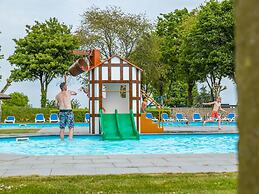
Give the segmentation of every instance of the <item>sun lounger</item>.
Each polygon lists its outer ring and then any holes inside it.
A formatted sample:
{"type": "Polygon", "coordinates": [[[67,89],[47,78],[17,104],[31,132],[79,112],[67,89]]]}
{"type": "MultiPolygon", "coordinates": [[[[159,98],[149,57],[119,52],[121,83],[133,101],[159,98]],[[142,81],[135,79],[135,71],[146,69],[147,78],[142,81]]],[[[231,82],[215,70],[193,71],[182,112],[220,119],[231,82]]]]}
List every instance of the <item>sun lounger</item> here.
{"type": "Polygon", "coordinates": [[[236,117],[235,113],[230,113],[226,116],[228,117],[226,117],[221,120],[231,122],[235,121],[235,117],[236,117]]]}
{"type": "Polygon", "coordinates": [[[37,115],[36,113],[35,119],[35,123],[41,122],[45,122],[45,119],[43,114],[42,113],[38,113],[37,115]]]}
{"type": "Polygon", "coordinates": [[[7,117],[4,121],[4,123],[15,123],[15,116],[7,116],[7,117]]]}
{"type": "Polygon", "coordinates": [[[59,122],[59,119],[58,114],[54,113],[51,113],[50,115],[49,122],[51,123],[55,123],[59,122]]]}
{"type": "Polygon", "coordinates": [[[199,113],[194,113],[193,116],[193,120],[194,122],[198,121],[202,121],[202,119],[199,113]]]}
{"type": "Polygon", "coordinates": [[[152,114],[153,113],[146,113],[146,118],[151,119],[153,119],[151,120],[155,122],[159,120],[155,118],[154,118],[152,114]]]}
{"type": "Polygon", "coordinates": [[[180,122],[183,121],[187,122],[188,120],[188,119],[184,117],[182,113],[176,113],[176,121],[180,122]]]}
{"type": "Polygon", "coordinates": [[[90,115],[91,114],[87,113],[85,115],[85,122],[88,123],[90,122],[90,115]]]}
{"type": "Polygon", "coordinates": [[[167,113],[163,113],[162,116],[163,121],[166,122],[173,122],[174,120],[175,119],[169,118],[169,117],[167,113]]]}

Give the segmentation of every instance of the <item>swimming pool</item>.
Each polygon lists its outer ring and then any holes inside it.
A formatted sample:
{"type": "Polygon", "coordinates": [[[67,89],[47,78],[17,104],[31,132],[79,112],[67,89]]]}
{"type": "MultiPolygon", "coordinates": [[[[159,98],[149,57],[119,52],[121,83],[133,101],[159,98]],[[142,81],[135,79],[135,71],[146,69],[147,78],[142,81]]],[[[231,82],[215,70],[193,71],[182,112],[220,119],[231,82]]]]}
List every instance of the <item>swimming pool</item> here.
{"type": "MultiPolygon", "coordinates": [[[[0,129],[3,128],[48,128],[59,127],[59,123],[31,123],[25,124],[27,123],[20,123],[10,124],[2,123],[4,124],[0,124],[0,129]]],[[[180,127],[182,126],[203,126],[203,123],[201,122],[189,122],[188,125],[185,123],[187,122],[167,122],[169,123],[164,123],[164,126],[180,127]]],[[[237,123],[235,122],[222,122],[221,125],[224,126],[237,126],[237,123]]],[[[87,123],[75,123],[75,127],[89,127],[89,124],[87,123]]],[[[217,126],[217,122],[209,122],[204,126],[217,126]]]]}
{"type": "Polygon", "coordinates": [[[237,148],[238,134],[190,134],[186,135],[180,134],[167,134],[165,135],[141,135],[140,140],[136,141],[135,140],[115,141],[102,141],[100,136],[97,135],[93,136],[75,136],[73,141],[69,141],[68,139],[61,141],[58,136],[48,136],[30,137],[28,141],[16,141],[16,138],[0,138],[0,153],[7,153],[27,155],[93,155],[116,154],[165,154],[188,153],[237,153],[237,148]]]}

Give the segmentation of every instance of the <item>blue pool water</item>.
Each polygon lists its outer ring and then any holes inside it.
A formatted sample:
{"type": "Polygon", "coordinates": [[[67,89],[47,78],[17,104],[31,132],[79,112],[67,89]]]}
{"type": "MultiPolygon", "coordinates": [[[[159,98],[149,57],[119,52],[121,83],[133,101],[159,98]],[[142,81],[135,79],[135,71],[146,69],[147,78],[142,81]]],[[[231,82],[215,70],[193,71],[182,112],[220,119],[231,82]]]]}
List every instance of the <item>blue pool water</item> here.
{"type": "MultiPolygon", "coordinates": [[[[59,127],[59,123],[36,123],[22,124],[16,123],[14,124],[0,124],[0,129],[3,128],[44,128],[59,127]]],[[[169,123],[164,123],[164,126],[171,126],[176,127],[187,126],[186,122],[171,122],[169,123]]],[[[238,124],[235,122],[222,122],[221,125],[224,126],[235,126],[238,124]]],[[[189,121],[188,126],[203,126],[203,123],[201,122],[190,122],[189,121]]],[[[87,127],[90,125],[87,123],[75,123],[75,127],[87,127]]],[[[217,126],[218,123],[216,122],[210,122],[206,123],[206,126],[217,126]]]]}
{"type": "Polygon", "coordinates": [[[140,140],[110,141],[102,141],[100,136],[75,136],[73,141],[69,141],[68,139],[61,141],[58,136],[48,136],[30,137],[28,141],[16,141],[16,138],[0,138],[0,153],[8,153],[30,155],[92,155],[115,154],[162,154],[185,153],[237,153],[237,148],[238,134],[205,134],[207,135],[193,134],[184,135],[182,134],[169,134],[167,135],[141,135],[140,140]]]}

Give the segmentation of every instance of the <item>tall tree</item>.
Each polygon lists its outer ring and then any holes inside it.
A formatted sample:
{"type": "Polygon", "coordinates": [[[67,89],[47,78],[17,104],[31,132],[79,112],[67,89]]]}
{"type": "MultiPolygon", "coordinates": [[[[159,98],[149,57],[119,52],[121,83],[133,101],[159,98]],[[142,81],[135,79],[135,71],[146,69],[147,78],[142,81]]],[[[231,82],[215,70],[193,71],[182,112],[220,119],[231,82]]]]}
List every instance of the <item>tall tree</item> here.
{"type": "Polygon", "coordinates": [[[242,194],[246,193],[253,194],[259,194],[259,186],[258,182],[259,178],[259,124],[258,120],[259,110],[259,102],[258,98],[259,92],[259,57],[258,59],[259,53],[259,16],[258,12],[259,8],[259,0],[249,0],[245,1],[241,0],[237,0],[235,5],[236,15],[236,35],[235,39],[237,48],[236,53],[236,59],[237,65],[236,67],[238,91],[238,110],[239,118],[238,116],[239,142],[239,153],[238,151],[239,167],[238,194],[242,194]]]}
{"type": "Polygon", "coordinates": [[[162,55],[160,47],[161,47],[161,38],[154,33],[148,33],[150,34],[145,34],[142,38],[138,43],[135,49],[130,56],[130,61],[142,68],[144,70],[142,78],[142,88],[146,90],[146,92],[155,94],[155,93],[160,96],[163,96],[166,92],[168,88],[168,82],[167,77],[168,65],[165,64],[161,59],[162,55]]]}
{"type": "Polygon", "coordinates": [[[138,41],[144,33],[148,31],[151,26],[145,16],[141,14],[132,14],[123,12],[120,8],[116,7],[107,7],[103,10],[95,7],[93,7],[84,12],[82,20],[81,25],[78,30],[78,34],[81,39],[82,47],[87,49],[96,47],[101,49],[102,55],[107,58],[114,54],[118,54],[127,59],[135,47],[138,41]]]}
{"type": "Polygon", "coordinates": [[[185,40],[189,36],[190,32],[195,25],[195,21],[196,17],[193,13],[189,13],[186,8],[181,10],[176,10],[173,12],[166,14],[162,14],[158,17],[157,30],[158,35],[162,38],[163,42],[162,43],[161,49],[163,57],[163,61],[169,65],[168,77],[170,82],[169,87],[169,91],[173,91],[173,85],[176,85],[175,80],[181,80],[187,83],[187,87],[188,93],[187,102],[188,106],[193,104],[193,89],[196,85],[196,81],[199,80],[198,74],[194,71],[195,69],[191,67],[190,61],[187,61],[182,53],[187,49],[185,40]]]}
{"type": "Polygon", "coordinates": [[[49,83],[55,78],[64,74],[73,61],[73,57],[70,53],[70,51],[78,47],[79,44],[77,39],[71,32],[71,28],[63,23],[59,23],[56,18],[51,18],[42,23],[35,21],[35,24],[32,26],[26,25],[26,31],[27,35],[25,37],[18,40],[15,39],[16,48],[14,54],[8,58],[9,62],[14,65],[14,70],[12,70],[12,79],[15,81],[23,81],[25,80],[34,81],[38,80],[40,82],[41,94],[41,107],[45,107],[48,88],[49,83]]]}
{"type": "Polygon", "coordinates": [[[207,5],[201,7],[198,13],[197,18],[196,27],[192,31],[191,35],[188,39],[188,44],[191,45],[190,49],[191,49],[189,57],[191,61],[195,64],[197,69],[200,69],[203,74],[204,79],[207,83],[210,89],[213,100],[221,91],[225,89],[221,84],[222,78],[227,77],[234,80],[234,27],[233,4],[233,0],[225,0],[221,2],[215,0],[211,0],[205,4],[207,5]]]}
{"type": "MultiPolygon", "coordinates": [[[[0,60],[3,59],[3,55],[1,53],[0,56],[0,60]]],[[[0,73],[0,81],[2,79],[2,75],[0,73]]],[[[1,50],[1,44],[0,46],[0,52],[1,50]]],[[[0,33],[1,35],[1,30],[0,33]]],[[[1,67],[0,66],[0,68],[1,68],[1,67]]]]}

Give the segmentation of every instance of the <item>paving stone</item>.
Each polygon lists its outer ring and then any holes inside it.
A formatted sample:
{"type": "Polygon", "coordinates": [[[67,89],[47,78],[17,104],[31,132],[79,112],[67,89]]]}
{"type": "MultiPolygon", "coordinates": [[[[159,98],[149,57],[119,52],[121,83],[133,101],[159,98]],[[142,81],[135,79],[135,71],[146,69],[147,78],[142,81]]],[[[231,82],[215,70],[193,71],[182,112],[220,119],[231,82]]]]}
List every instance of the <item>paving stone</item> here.
{"type": "Polygon", "coordinates": [[[139,168],[140,172],[143,173],[176,173],[181,172],[181,169],[178,167],[143,167],[139,168]]]}
{"type": "Polygon", "coordinates": [[[96,170],[96,174],[125,174],[140,173],[140,172],[139,168],[97,168],[96,170]]]}
{"type": "Polygon", "coordinates": [[[90,168],[78,169],[72,168],[74,169],[64,169],[56,168],[52,168],[51,171],[50,175],[95,175],[96,173],[96,169],[94,168],[90,168]]]}
{"type": "Polygon", "coordinates": [[[49,176],[51,171],[51,169],[19,169],[21,170],[17,169],[15,170],[13,169],[8,169],[4,174],[3,176],[29,176],[34,175],[49,176]]]}

